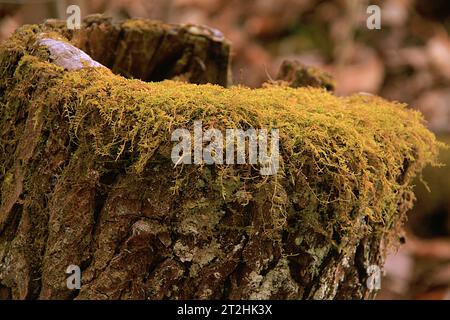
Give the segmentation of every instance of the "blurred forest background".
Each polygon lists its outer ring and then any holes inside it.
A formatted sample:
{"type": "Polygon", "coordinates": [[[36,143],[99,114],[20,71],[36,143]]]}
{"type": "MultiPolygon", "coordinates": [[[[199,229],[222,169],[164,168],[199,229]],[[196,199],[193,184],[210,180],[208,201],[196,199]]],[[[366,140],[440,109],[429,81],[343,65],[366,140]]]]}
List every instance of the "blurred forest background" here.
{"type": "MultiPolygon", "coordinates": [[[[286,59],[295,59],[307,65],[317,67],[331,74],[336,80],[336,94],[345,95],[357,92],[373,93],[389,99],[404,102],[423,113],[430,129],[434,131],[442,141],[450,142],[450,0],[220,0],[70,0],[0,0],[0,41],[5,39],[23,24],[40,23],[49,18],[66,19],[66,7],[74,3],[80,6],[82,17],[94,13],[103,13],[116,19],[137,18],[149,18],[171,23],[191,23],[211,26],[221,31],[232,44],[232,63],[234,83],[257,88],[264,82],[275,78],[282,61],[286,59]],[[381,30],[369,30],[365,24],[368,17],[367,6],[375,3],[381,7],[381,30]]],[[[408,220],[406,242],[398,252],[393,252],[386,265],[379,299],[450,299],[450,151],[442,154],[442,162],[447,164],[447,168],[430,168],[424,172],[424,179],[429,185],[431,192],[418,180],[416,188],[417,202],[408,220]]]]}

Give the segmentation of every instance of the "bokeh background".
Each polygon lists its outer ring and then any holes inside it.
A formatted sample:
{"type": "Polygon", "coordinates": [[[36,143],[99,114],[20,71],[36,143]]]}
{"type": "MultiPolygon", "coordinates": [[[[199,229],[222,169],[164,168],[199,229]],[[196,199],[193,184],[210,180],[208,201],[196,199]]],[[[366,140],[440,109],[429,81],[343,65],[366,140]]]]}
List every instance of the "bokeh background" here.
{"type": "MultiPolygon", "coordinates": [[[[369,92],[390,99],[404,102],[423,113],[430,129],[436,133],[441,141],[450,142],[450,0],[444,0],[201,0],[32,0],[0,0],[0,41],[5,39],[23,24],[40,23],[49,18],[66,19],[66,7],[74,3],[80,6],[82,17],[94,13],[103,13],[116,19],[137,18],[149,18],[171,23],[192,23],[206,25],[219,29],[232,44],[233,83],[256,87],[276,77],[281,62],[286,59],[295,59],[307,65],[317,67],[331,74],[336,80],[336,94],[345,95],[357,92],[369,92]],[[368,17],[367,8],[371,3],[381,7],[381,30],[369,30],[365,24],[368,17]]],[[[397,252],[392,252],[384,269],[385,273],[378,299],[450,299],[450,150],[442,154],[441,161],[447,167],[426,169],[423,177],[431,191],[418,179],[416,183],[417,202],[408,220],[406,244],[397,252]]]]}

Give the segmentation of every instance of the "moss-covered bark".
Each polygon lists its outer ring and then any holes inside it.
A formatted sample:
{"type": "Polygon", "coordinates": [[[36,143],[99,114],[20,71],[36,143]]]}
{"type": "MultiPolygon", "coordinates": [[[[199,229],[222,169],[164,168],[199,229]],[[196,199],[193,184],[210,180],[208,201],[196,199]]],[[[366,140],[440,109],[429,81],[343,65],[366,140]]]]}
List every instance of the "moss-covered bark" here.
{"type": "MultiPolygon", "coordinates": [[[[434,162],[439,147],[433,135],[423,126],[421,116],[402,105],[367,96],[336,97],[322,89],[273,86],[255,90],[239,87],[225,88],[213,85],[197,85],[171,81],[152,83],[126,79],[103,67],[67,70],[58,65],[49,48],[38,39],[48,38],[64,40],[65,31],[53,23],[45,26],[26,26],[17,31],[0,49],[0,294],[17,299],[36,298],[160,299],[165,298],[301,299],[368,298],[374,294],[366,287],[367,267],[373,264],[382,266],[388,246],[396,246],[401,235],[401,225],[412,202],[411,179],[427,165],[434,162]],[[274,176],[261,176],[257,167],[249,165],[173,165],[170,155],[173,144],[169,137],[175,128],[192,128],[194,120],[202,120],[204,128],[278,128],[280,132],[280,170],[274,176]],[[80,293],[67,290],[65,270],[72,263],[83,269],[83,283],[80,293]]],[[[95,56],[97,42],[88,37],[82,47],[95,56]]],[[[120,24],[131,29],[155,23],[133,21],[120,24]]],[[[106,66],[120,55],[116,50],[114,55],[101,61],[106,66]]],[[[70,42],[80,45],[78,34],[70,34],[70,42]]],[[[92,32],[87,25],[79,34],[92,32]]],[[[100,34],[113,37],[113,31],[100,34]]]]}

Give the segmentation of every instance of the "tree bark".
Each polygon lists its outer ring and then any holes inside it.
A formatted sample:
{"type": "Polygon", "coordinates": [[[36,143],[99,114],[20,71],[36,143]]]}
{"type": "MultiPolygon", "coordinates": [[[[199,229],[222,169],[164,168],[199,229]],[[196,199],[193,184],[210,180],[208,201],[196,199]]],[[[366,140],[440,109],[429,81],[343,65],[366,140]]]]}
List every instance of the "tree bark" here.
{"type": "Polygon", "coordinates": [[[67,30],[65,21],[55,20],[47,20],[45,30],[56,30],[68,39],[77,47],[84,51],[94,59],[107,67],[117,74],[147,81],[160,81],[164,79],[176,79],[198,84],[211,83],[225,86],[229,85],[230,65],[230,45],[220,31],[205,26],[165,24],[147,20],[129,20],[122,22],[114,23],[108,18],[98,15],[93,15],[86,18],[80,30],[67,30]]]}
{"type": "Polygon", "coordinates": [[[368,267],[374,265],[382,268],[388,247],[398,245],[403,220],[412,200],[410,180],[435,158],[438,147],[432,134],[425,129],[415,114],[377,98],[361,97],[344,100],[319,90],[274,87],[252,91],[244,88],[225,89],[168,82],[153,84],[127,80],[110,72],[144,80],[183,79],[189,82],[228,85],[229,65],[229,46],[216,31],[194,26],[173,26],[137,20],[116,24],[97,17],[88,19],[80,31],[69,31],[58,20],[21,29],[1,47],[0,115],[0,298],[29,299],[356,299],[373,297],[376,291],[367,287],[368,267]],[[290,130],[281,140],[282,172],[264,180],[252,166],[221,168],[194,165],[175,169],[170,159],[171,141],[167,135],[182,114],[211,113],[208,121],[218,126],[236,116],[255,126],[267,116],[259,110],[275,114],[290,110],[294,113],[285,115],[287,129],[291,123],[302,124],[300,141],[290,130]],[[82,270],[82,290],[69,290],[66,285],[66,267],[77,264],[82,270]],[[373,118],[366,118],[358,111],[368,103],[385,108],[383,113],[367,111],[373,118]],[[294,109],[284,109],[294,102],[307,111],[299,117],[294,109]],[[338,124],[347,111],[352,125],[344,128],[338,124]],[[339,133],[320,140],[320,135],[342,129],[339,133]],[[333,124],[319,123],[328,112],[333,124]],[[379,137],[391,137],[389,146],[379,137]],[[384,113],[395,119],[391,125],[384,113]],[[300,149],[288,149],[295,142],[300,149]],[[229,101],[236,104],[237,116],[229,101]],[[367,128],[357,127],[365,121],[367,128]],[[323,104],[328,110],[316,109],[323,104]],[[349,158],[339,158],[340,152],[349,158]]]}

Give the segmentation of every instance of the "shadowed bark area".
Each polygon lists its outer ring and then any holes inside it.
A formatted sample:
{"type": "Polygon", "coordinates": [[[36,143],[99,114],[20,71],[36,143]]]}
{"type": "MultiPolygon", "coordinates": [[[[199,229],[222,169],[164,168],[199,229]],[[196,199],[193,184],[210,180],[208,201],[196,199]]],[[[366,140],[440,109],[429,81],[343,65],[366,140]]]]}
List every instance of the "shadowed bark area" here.
{"type": "Polygon", "coordinates": [[[375,97],[338,98],[319,89],[296,89],[277,86],[256,90],[189,85],[178,82],[146,83],[117,76],[112,72],[145,80],[175,78],[197,83],[209,82],[226,86],[228,81],[228,46],[215,31],[198,27],[172,26],[146,21],[129,21],[118,24],[97,17],[88,19],[81,30],[72,33],[57,21],[21,28],[0,49],[0,162],[0,298],[30,299],[344,299],[374,297],[366,285],[368,265],[382,266],[388,246],[397,246],[404,217],[412,202],[411,179],[436,157],[438,146],[433,135],[424,128],[418,115],[375,97]],[[276,120],[282,128],[280,173],[271,177],[262,177],[254,166],[174,166],[171,160],[170,132],[175,128],[189,125],[200,115],[205,123],[223,129],[230,125],[268,126],[276,120]],[[70,45],[61,36],[102,64],[98,65],[73,48],[67,53],[85,65],[72,69],[56,57],[60,49],[70,45]],[[82,268],[82,286],[80,291],[67,290],[65,269],[72,263],[82,268]]]}

